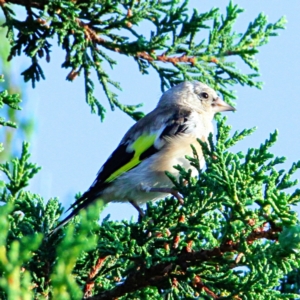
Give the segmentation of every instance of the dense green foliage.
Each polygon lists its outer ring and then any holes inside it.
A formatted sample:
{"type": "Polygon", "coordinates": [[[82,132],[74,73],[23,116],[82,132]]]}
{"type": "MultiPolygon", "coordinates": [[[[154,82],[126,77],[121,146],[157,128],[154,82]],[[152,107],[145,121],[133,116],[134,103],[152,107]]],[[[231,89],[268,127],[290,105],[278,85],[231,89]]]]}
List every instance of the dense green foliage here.
{"type": "MultiPolygon", "coordinates": [[[[135,119],[139,119],[143,113],[135,111],[139,106],[124,105],[120,103],[114,89],[121,89],[120,85],[111,78],[106,70],[108,66],[113,67],[117,62],[111,56],[113,52],[132,57],[142,74],[147,74],[149,68],[153,68],[160,78],[162,91],[181,81],[194,79],[207,83],[221,93],[227,102],[235,98],[233,92],[228,89],[229,85],[238,84],[261,87],[261,83],[254,80],[258,75],[258,65],[254,57],[259,47],[267,43],[270,37],[277,34],[278,29],[283,29],[286,22],[284,18],[272,24],[267,22],[267,17],[262,13],[252,22],[244,33],[236,33],[233,29],[234,23],[243,10],[232,3],[228,4],[226,16],[221,15],[218,8],[214,8],[207,12],[198,12],[196,8],[189,14],[188,9],[188,0],[159,1],[151,0],[136,1],[132,0],[78,1],[61,0],[57,1],[33,1],[27,7],[27,17],[23,22],[14,16],[14,10],[8,5],[1,5],[6,18],[5,26],[8,30],[8,37],[12,46],[9,57],[11,59],[15,56],[24,54],[31,58],[31,64],[22,74],[26,81],[31,81],[33,85],[45,76],[39,62],[40,58],[50,61],[52,39],[56,38],[66,55],[61,67],[71,69],[67,79],[72,81],[79,75],[83,74],[85,80],[86,100],[93,112],[97,112],[103,120],[105,108],[93,94],[94,86],[91,77],[91,70],[95,71],[108,99],[111,108],[118,107],[135,119]],[[232,57],[238,57],[249,66],[253,73],[245,75],[239,71],[232,57]],[[148,32],[144,32],[141,25],[149,25],[148,32]]],[[[13,0],[6,2],[26,5],[27,1],[13,0]]]]}
{"type": "MultiPolygon", "coordinates": [[[[4,90],[0,92],[0,109],[3,109],[4,106],[7,106],[16,110],[20,110],[20,108],[19,104],[21,101],[20,96],[17,94],[9,94],[7,90],[4,90]]],[[[0,117],[0,125],[4,126],[8,126],[16,128],[17,127],[16,123],[10,120],[6,120],[2,117],[0,117]]],[[[0,77],[0,82],[3,82],[4,80],[3,76],[0,77]]]]}
{"type": "MultiPolygon", "coordinates": [[[[290,170],[277,170],[285,158],[273,156],[270,149],[278,137],[276,132],[257,148],[251,148],[245,153],[233,153],[229,149],[251,133],[253,129],[232,133],[224,118],[219,117],[216,143],[211,137],[209,146],[200,141],[206,158],[206,170],[200,170],[196,153],[189,161],[200,173],[195,179],[189,170],[180,169],[181,177],[179,182],[171,178],[184,197],[183,206],[173,197],[147,204],[144,218],[138,222],[113,222],[107,218],[99,225],[98,219],[103,206],[101,202],[84,211],[61,230],[49,236],[63,210],[57,198],[46,200],[28,190],[28,183],[41,168],[30,162],[29,144],[24,141],[21,156],[0,164],[0,216],[0,299],[7,299],[160,299],[286,299],[299,298],[300,231],[297,216],[292,208],[300,202],[300,191],[291,176],[300,168],[300,162],[293,164],[290,170]]],[[[218,9],[199,13],[195,10],[189,15],[186,1],[84,1],[0,1],[6,20],[5,24],[11,44],[10,58],[24,53],[31,58],[32,65],[23,72],[24,78],[34,83],[44,76],[38,61],[44,56],[50,61],[50,46],[55,36],[66,53],[65,68],[72,68],[68,78],[72,80],[82,72],[85,78],[87,103],[103,118],[104,108],[93,94],[93,84],[89,72],[94,69],[112,107],[116,106],[137,120],[142,114],[133,106],[126,106],[118,102],[117,96],[111,89],[119,86],[105,73],[104,63],[115,64],[109,55],[110,51],[133,57],[143,74],[152,66],[160,77],[162,90],[183,80],[196,79],[206,82],[218,90],[228,102],[235,98],[229,86],[237,83],[258,87],[262,85],[253,78],[259,75],[255,57],[259,46],[264,44],[283,27],[284,19],[270,25],[262,13],[251,23],[244,35],[233,32],[233,26],[242,9],[230,2],[225,16],[221,16],[218,9]],[[236,64],[228,59],[234,55],[241,58],[255,73],[246,75],[237,70],[236,64]],[[15,7],[8,4],[19,4],[26,7],[26,19],[22,21],[13,15],[15,7]],[[137,25],[148,20],[154,28],[147,38],[137,25]],[[207,38],[200,39],[198,33],[208,32],[207,38]]],[[[20,97],[0,90],[0,109],[6,105],[19,110],[20,97]]],[[[16,126],[9,120],[1,119],[1,125],[16,126]]]]}
{"type": "Polygon", "coordinates": [[[0,28],[0,83],[0,109],[1,113],[0,118],[0,126],[4,126],[1,131],[1,139],[0,143],[4,143],[5,147],[0,153],[0,161],[9,159],[16,154],[16,149],[21,149],[20,141],[29,139],[33,131],[33,126],[34,122],[31,115],[26,115],[21,111],[21,107],[26,110],[28,107],[28,102],[26,98],[26,93],[19,82],[23,79],[16,80],[11,67],[11,63],[6,59],[10,50],[9,43],[5,38],[5,28],[0,28]],[[18,130],[14,129],[18,126],[18,130]],[[21,98],[22,100],[22,106],[21,103],[21,98]]]}

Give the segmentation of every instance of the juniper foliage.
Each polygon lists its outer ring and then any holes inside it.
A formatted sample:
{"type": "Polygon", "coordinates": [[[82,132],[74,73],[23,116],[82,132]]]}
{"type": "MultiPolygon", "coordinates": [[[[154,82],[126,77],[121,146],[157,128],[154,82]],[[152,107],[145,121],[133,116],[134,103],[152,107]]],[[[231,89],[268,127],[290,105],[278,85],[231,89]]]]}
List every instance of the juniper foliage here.
{"type": "MultiPolygon", "coordinates": [[[[5,28],[0,28],[0,72],[0,108],[1,112],[0,121],[0,125],[3,126],[1,132],[1,143],[5,143],[5,147],[1,153],[0,151],[0,161],[6,160],[12,157],[17,153],[16,149],[20,149],[20,141],[29,139],[33,130],[33,123],[32,115],[25,115],[21,108],[21,101],[22,103],[22,108],[26,110],[28,108],[26,96],[26,92],[22,88],[21,79],[16,81],[11,63],[7,61],[7,56],[10,49],[9,43],[5,37],[5,28]],[[18,130],[13,130],[18,126],[18,130]]],[[[0,24],[4,23],[3,22],[0,17],[0,24]]]]}
{"type": "MultiPolygon", "coordinates": [[[[0,92],[0,109],[4,109],[2,108],[7,107],[17,110],[19,110],[21,109],[19,105],[19,104],[21,101],[20,96],[17,94],[9,94],[7,90],[4,90],[0,92]]],[[[16,128],[17,126],[15,122],[11,120],[5,120],[5,118],[4,117],[0,117],[0,125],[3,126],[7,126],[11,127],[16,128]]],[[[4,77],[2,74],[0,77],[0,82],[4,82],[4,77]]]]}
{"type": "MultiPolygon", "coordinates": [[[[233,133],[225,118],[219,117],[216,142],[211,135],[208,145],[200,141],[206,158],[206,170],[200,170],[197,154],[189,158],[193,167],[197,168],[200,176],[192,177],[190,171],[178,167],[182,178],[178,181],[168,174],[176,187],[185,198],[182,206],[173,196],[147,205],[144,218],[138,222],[130,221],[113,222],[107,217],[99,225],[98,218],[104,204],[98,202],[72,220],[63,230],[49,236],[62,213],[63,209],[57,198],[46,200],[28,190],[28,183],[41,168],[30,161],[29,144],[24,141],[21,156],[0,164],[1,177],[0,186],[0,297],[6,299],[142,299],[299,299],[298,277],[300,240],[299,222],[293,209],[300,201],[300,190],[292,176],[300,167],[300,162],[294,163],[288,171],[279,169],[285,158],[272,155],[271,148],[277,138],[276,131],[260,145],[245,152],[232,152],[230,148],[252,133],[254,128],[233,133]]],[[[160,77],[162,90],[183,80],[200,80],[214,86],[228,102],[235,98],[230,86],[237,83],[261,88],[261,83],[257,81],[258,71],[255,55],[260,47],[284,25],[284,18],[270,25],[262,13],[251,23],[245,33],[239,35],[233,31],[233,26],[242,9],[230,2],[225,16],[221,16],[218,9],[212,9],[207,13],[194,10],[190,15],[187,9],[188,1],[112,1],[30,1],[0,1],[6,20],[11,47],[9,58],[23,54],[31,58],[31,66],[22,73],[25,80],[35,83],[44,76],[38,61],[44,57],[50,62],[51,44],[56,37],[67,57],[62,66],[71,69],[68,79],[73,80],[82,73],[85,79],[87,103],[103,118],[104,107],[94,95],[90,72],[94,70],[112,108],[117,107],[137,120],[142,115],[135,107],[121,104],[112,89],[121,86],[109,77],[104,67],[106,61],[112,66],[116,63],[108,54],[113,52],[132,57],[144,75],[152,67],[160,77]],[[242,74],[230,59],[233,55],[241,58],[252,70],[252,74],[242,74]],[[137,25],[146,20],[156,28],[147,38],[137,25]],[[15,16],[13,3],[26,7],[26,18],[23,22],[15,16]],[[208,38],[199,41],[199,33],[208,32],[208,38]]],[[[1,91],[0,105],[7,105],[19,110],[20,97],[1,91]]],[[[8,120],[2,120],[1,125],[16,126],[8,120]]]]}
{"type": "Polygon", "coordinates": [[[22,72],[25,81],[31,81],[33,86],[41,79],[46,79],[40,63],[41,58],[50,63],[51,53],[51,44],[54,38],[65,52],[65,59],[62,63],[62,67],[71,70],[66,79],[73,81],[79,74],[84,76],[86,100],[92,112],[97,113],[103,120],[105,113],[104,100],[97,99],[93,92],[95,84],[91,76],[93,70],[106,95],[111,109],[118,108],[137,120],[143,115],[138,109],[139,105],[126,105],[119,102],[116,90],[121,90],[121,85],[112,79],[107,71],[108,67],[112,68],[118,63],[112,57],[114,53],[131,57],[142,74],[147,74],[151,67],[160,78],[162,91],[184,80],[197,80],[207,83],[220,92],[227,102],[235,99],[234,93],[227,88],[236,83],[260,88],[262,83],[256,80],[258,74],[258,65],[255,56],[261,46],[267,43],[270,37],[277,35],[279,29],[283,29],[286,22],[284,17],[274,23],[268,23],[266,15],[261,13],[248,27],[244,33],[236,33],[233,27],[238,17],[244,10],[230,2],[224,16],[216,7],[207,12],[198,12],[196,8],[190,13],[188,9],[188,0],[159,1],[153,0],[116,0],[92,1],[80,0],[75,2],[70,0],[33,1],[29,3],[25,0],[8,0],[0,4],[6,19],[4,26],[8,29],[7,36],[11,44],[9,59],[25,54],[31,61],[30,66],[22,72]],[[19,4],[26,8],[26,18],[20,21],[10,4],[19,4]],[[250,69],[252,73],[248,74],[241,73],[232,57],[240,58],[250,69]],[[150,25],[150,32],[144,32],[140,26],[146,23],[150,25]]]}

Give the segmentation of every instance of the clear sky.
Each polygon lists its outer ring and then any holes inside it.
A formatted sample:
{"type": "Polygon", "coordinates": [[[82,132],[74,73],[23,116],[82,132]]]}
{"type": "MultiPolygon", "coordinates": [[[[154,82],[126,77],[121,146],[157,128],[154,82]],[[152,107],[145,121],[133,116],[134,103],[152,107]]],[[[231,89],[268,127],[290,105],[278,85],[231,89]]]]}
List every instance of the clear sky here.
{"type": "MultiPolygon", "coordinates": [[[[33,161],[43,167],[33,182],[31,189],[48,199],[57,196],[66,207],[72,202],[76,193],[85,191],[93,181],[99,169],[117,145],[124,134],[134,121],[120,111],[108,112],[104,123],[100,122],[98,116],[90,114],[90,110],[85,101],[83,79],[79,78],[72,83],[65,80],[68,71],[60,67],[64,59],[64,53],[56,46],[57,42],[53,40],[53,47],[50,64],[42,63],[47,80],[38,83],[33,90],[28,83],[28,96],[32,112],[37,118],[36,130],[32,143],[33,161]]],[[[236,32],[244,32],[248,24],[261,12],[267,13],[270,22],[275,22],[284,14],[288,19],[287,29],[280,32],[280,36],[271,38],[269,44],[262,47],[257,57],[260,63],[261,79],[265,84],[263,90],[239,86],[235,87],[238,96],[236,113],[226,113],[234,131],[257,126],[257,131],[250,137],[235,146],[234,151],[244,151],[250,147],[258,147],[275,129],[279,129],[279,139],[272,152],[278,156],[287,156],[287,162],[283,167],[287,168],[295,161],[299,160],[300,137],[299,132],[300,122],[299,118],[300,70],[300,43],[299,0],[280,1],[242,0],[234,2],[246,10],[241,16],[235,28],[236,32]]],[[[132,59],[125,57],[113,56],[119,60],[119,64],[111,73],[114,80],[121,82],[123,92],[118,94],[121,102],[130,104],[143,102],[146,114],[154,108],[161,94],[158,76],[153,71],[148,75],[141,75],[132,59]]],[[[102,216],[110,213],[113,219],[121,219],[136,215],[135,209],[128,204],[110,204],[102,216]]],[[[189,3],[200,11],[207,11],[212,5],[220,8],[223,13],[228,2],[223,0],[206,1],[194,0],[189,3]]],[[[17,68],[23,70],[29,63],[29,59],[18,60],[17,68]]],[[[98,86],[97,95],[108,108],[107,100],[98,86]]]]}

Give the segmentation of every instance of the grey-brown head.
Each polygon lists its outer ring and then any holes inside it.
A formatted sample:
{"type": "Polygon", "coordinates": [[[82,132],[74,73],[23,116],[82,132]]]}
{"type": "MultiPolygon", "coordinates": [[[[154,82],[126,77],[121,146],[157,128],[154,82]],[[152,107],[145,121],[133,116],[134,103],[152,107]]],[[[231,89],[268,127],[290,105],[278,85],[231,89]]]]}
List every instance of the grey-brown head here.
{"type": "Polygon", "coordinates": [[[215,90],[211,88],[207,85],[198,81],[189,82],[187,81],[179,84],[173,87],[164,93],[161,98],[157,106],[161,108],[171,106],[180,106],[191,107],[192,109],[201,113],[205,112],[213,115],[218,112],[229,111],[233,111],[236,109],[228,104],[218,96],[215,90]]]}

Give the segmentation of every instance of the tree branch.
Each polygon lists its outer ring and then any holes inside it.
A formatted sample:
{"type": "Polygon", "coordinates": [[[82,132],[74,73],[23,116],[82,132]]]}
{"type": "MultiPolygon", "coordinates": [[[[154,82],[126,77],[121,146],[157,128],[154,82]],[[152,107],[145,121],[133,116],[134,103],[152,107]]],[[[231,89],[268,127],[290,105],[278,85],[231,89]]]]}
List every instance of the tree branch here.
{"type": "MultiPolygon", "coordinates": [[[[138,52],[132,54],[132,56],[138,59],[143,59],[149,61],[147,62],[157,61],[165,63],[170,63],[174,65],[181,63],[190,63],[193,67],[196,62],[196,58],[193,56],[187,56],[184,54],[180,56],[168,56],[164,53],[160,55],[156,55],[152,49],[148,51],[138,52]]],[[[83,28],[87,40],[89,40],[96,44],[100,45],[104,47],[109,50],[122,54],[128,55],[130,53],[123,51],[116,45],[107,41],[99,36],[95,30],[88,24],[77,18],[76,20],[79,26],[83,28]]],[[[0,5],[2,6],[6,3],[21,5],[25,7],[29,6],[38,9],[43,9],[46,3],[40,2],[21,0],[10,0],[8,1],[4,0],[0,0],[0,5]]],[[[75,70],[70,71],[74,72],[75,70]]]]}
{"type": "Polygon", "coordinates": [[[98,259],[95,266],[93,267],[88,275],[85,286],[84,287],[84,298],[86,298],[90,296],[95,283],[94,282],[95,278],[99,272],[101,268],[107,257],[108,256],[104,256],[99,258],[98,259]]]}
{"type": "MultiPolygon", "coordinates": [[[[125,295],[146,287],[149,286],[158,286],[170,276],[179,266],[184,271],[187,267],[207,261],[211,260],[213,258],[223,256],[224,253],[229,252],[237,251],[240,244],[229,241],[224,243],[220,247],[216,247],[211,250],[202,250],[195,252],[189,252],[189,249],[182,253],[178,254],[177,259],[172,263],[160,263],[148,269],[138,266],[138,271],[130,274],[123,283],[108,291],[105,291],[86,299],[90,300],[103,300],[114,299],[125,295]]],[[[267,231],[255,230],[247,237],[247,243],[251,245],[255,240],[264,238],[270,240],[276,240],[278,233],[283,229],[279,228],[271,228],[267,231]]],[[[199,282],[198,286],[204,289],[208,293],[216,298],[217,297],[212,291],[208,290],[199,282]]]]}

